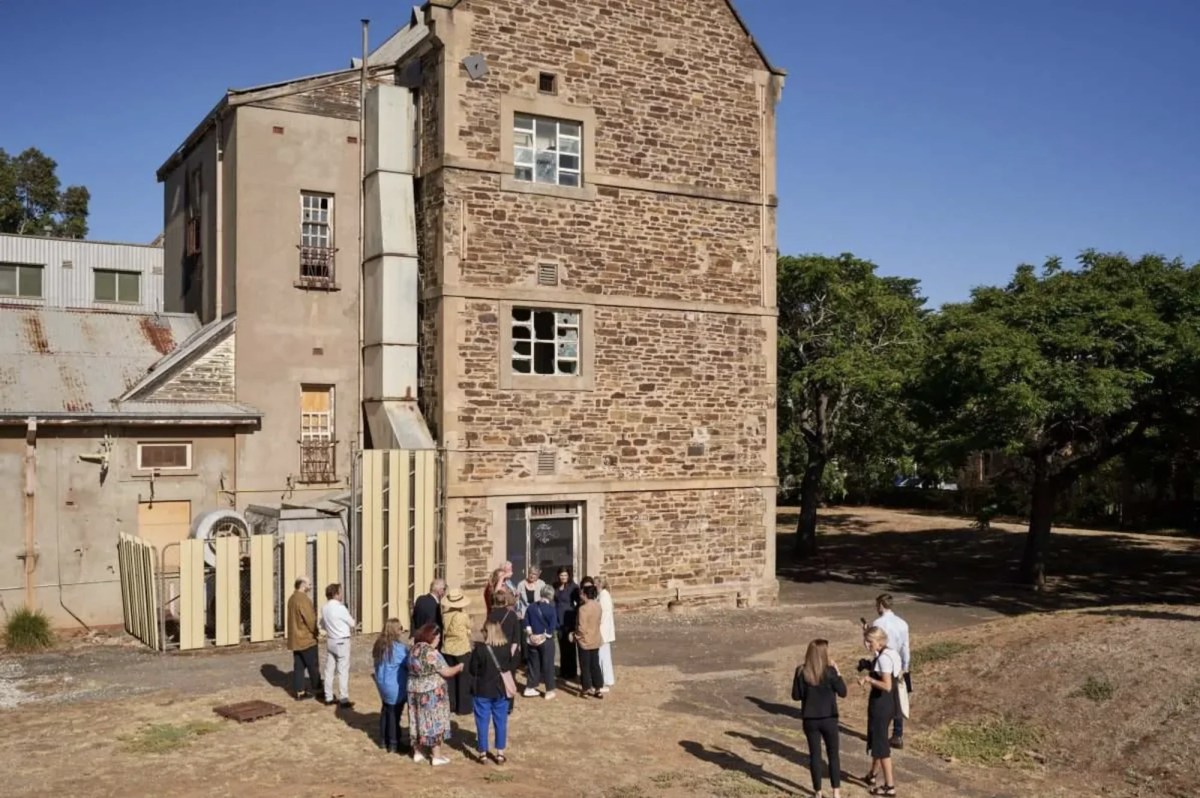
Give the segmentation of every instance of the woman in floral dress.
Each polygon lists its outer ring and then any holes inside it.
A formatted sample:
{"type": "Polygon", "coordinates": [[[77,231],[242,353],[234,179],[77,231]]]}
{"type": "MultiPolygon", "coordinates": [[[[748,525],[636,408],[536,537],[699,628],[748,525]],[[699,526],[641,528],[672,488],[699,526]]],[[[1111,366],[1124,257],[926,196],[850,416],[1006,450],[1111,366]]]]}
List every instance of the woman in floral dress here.
{"type": "Polygon", "coordinates": [[[451,732],[449,702],[446,681],[463,671],[463,663],[450,667],[437,649],[441,636],[435,623],[429,623],[417,630],[413,635],[414,645],[408,657],[408,696],[411,732],[413,736],[413,762],[425,761],[422,749],[427,749],[433,767],[449,764],[449,759],[441,756],[441,745],[450,738],[451,732]]]}

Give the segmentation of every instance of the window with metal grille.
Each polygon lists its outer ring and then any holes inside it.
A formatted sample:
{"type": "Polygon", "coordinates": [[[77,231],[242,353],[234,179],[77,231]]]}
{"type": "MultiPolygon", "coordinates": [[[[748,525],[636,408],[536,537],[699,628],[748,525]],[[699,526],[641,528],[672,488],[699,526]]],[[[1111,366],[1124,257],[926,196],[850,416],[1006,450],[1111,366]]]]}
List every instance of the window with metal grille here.
{"type": "Polygon", "coordinates": [[[557,85],[556,74],[543,72],[539,74],[539,92],[547,94],[557,94],[557,85]]]}
{"type": "Polygon", "coordinates": [[[141,274],[137,272],[98,269],[93,271],[94,277],[94,299],[98,302],[133,303],[140,303],[140,286],[141,274]]]}
{"type": "Polygon", "coordinates": [[[301,192],[301,207],[300,276],[301,280],[325,281],[332,282],[334,278],[333,208],[334,200],[333,195],[308,192],[301,192]]]}
{"type": "Polygon", "coordinates": [[[580,312],[524,307],[513,307],[512,312],[512,341],[511,368],[514,373],[523,374],[575,376],[579,374],[580,312]]]}
{"type": "Polygon", "coordinates": [[[306,483],[327,483],[336,481],[336,442],[334,432],[334,386],[304,385],[301,392],[300,437],[301,460],[300,481],[306,483]]]}
{"type": "Polygon", "coordinates": [[[7,263],[0,263],[0,296],[37,299],[43,297],[43,279],[44,269],[42,265],[7,263]]]}
{"type": "Polygon", "coordinates": [[[559,282],[558,271],[558,265],[555,263],[539,263],[537,267],[537,281],[539,285],[546,286],[557,286],[559,282]]]}
{"type": "Polygon", "coordinates": [[[139,443],[137,447],[138,469],[143,470],[190,470],[191,464],[192,444],[187,442],[165,442],[163,443],[139,443]]]}
{"type": "Polygon", "coordinates": [[[575,187],[581,186],[582,124],[578,122],[531,116],[526,114],[516,114],[514,121],[514,175],[516,179],[530,182],[575,187]]]}

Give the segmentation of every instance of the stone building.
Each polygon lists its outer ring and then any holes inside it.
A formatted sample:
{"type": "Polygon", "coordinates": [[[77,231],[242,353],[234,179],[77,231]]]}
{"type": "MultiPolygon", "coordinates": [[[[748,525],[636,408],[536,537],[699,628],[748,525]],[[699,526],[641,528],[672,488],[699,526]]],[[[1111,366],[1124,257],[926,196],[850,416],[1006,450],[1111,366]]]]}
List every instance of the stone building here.
{"type": "Polygon", "coordinates": [[[450,582],[476,588],[502,560],[609,575],[618,599],[761,602],[774,598],[775,394],[775,107],[784,84],[727,0],[431,0],[358,68],[229,94],[158,173],[166,188],[166,309],[194,309],[207,322],[238,312],[236,397],[264,411],[262,431],[238,443],[238,487],[293,485],[310,386],[327,386],[337,397],[338,476],[355,429],[366,447],[437,447],[444,459],[445,572],[450,582]],[[364,162],[363,229],[358,226],[359,147],[364,162]],[[370,85],[360,132],[358,93],[361,74],[370,85]],[[312,219],[328,224],[327,238],[313,237],[312,219]],[[362,280],[354,246],[363,233],[362,280]],[[311,271],[317,254],[330,266],[311,271]]]}

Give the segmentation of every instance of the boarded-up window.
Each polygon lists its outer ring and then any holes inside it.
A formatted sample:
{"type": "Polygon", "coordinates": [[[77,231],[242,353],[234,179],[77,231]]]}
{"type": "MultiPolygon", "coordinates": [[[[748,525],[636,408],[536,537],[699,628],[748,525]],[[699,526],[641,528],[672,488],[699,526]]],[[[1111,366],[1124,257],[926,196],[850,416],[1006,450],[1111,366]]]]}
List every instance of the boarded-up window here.
{"type": "Polygon", "coordinates": [[[300,442],[301,456],[300,481],[306,483],[328,483],[336,481],[336,470],[334,416],[334,386],[302,385],[300,416],[300,442]]]}
{"type": "Polygon", "coordinates": [[[186,470],[191,468],[191,443],[183,442],[165,442],[163,443],[144,443],[138,444],[138,468],[142,470],[186,470]]]}

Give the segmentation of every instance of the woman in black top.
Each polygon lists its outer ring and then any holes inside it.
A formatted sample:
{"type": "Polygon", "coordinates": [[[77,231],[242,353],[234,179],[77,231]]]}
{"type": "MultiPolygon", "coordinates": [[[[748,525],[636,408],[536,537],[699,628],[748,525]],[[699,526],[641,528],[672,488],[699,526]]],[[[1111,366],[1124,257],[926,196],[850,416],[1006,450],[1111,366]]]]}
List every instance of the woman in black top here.
{"type": "Polygon", "coordinates": [[[864,780],[870,787],[869,795],[896,796],[896,791],[888,729],[896,715],[897,703],[895,693],[898,681],[902,673],[900,656],[888,647],[888,637],[885,631],[878,627],[871,627],[864,634],[864,645],[873,657],[870,674],[859,678],[860,686],[871,688],[868,703],[868,731],[867,738],[868,750],[872,758],[871,768],[864,780]],[[876,784],[877,772],[882,772],[883,785],[876,784]]]}
{"type": "Polygon", "coordinates": [[[477,734],[477,760],[485,763],[489,749],[489,724],[495,729],[495,748],[492,754],[497,764],[503,764],[506,760],[508,718],[513,703],[508,691],[511,684],[515,697],[515,682],[512,675],[516,664],[512,646],[498,622],[490,621],[485,624],[484,639],[475,644],[468,662],[468,672],[472,678],[473,707],[477,734]]]}
{"type": "Polygon", "coordinates": [[[803,727],[809,748],[810,773],[815,797],[822,798],[821,742],[823,738],[829,762],[830,780],[834,798],[840,798],[839,728],[837,698],[846,697],[847,689],[835,662],[829,656],[827,639],[815,639],[808,645],[804,664],[795,671],[792,690],[792,699],[802,702],[803,727]]]}
{"type": "Polygon", "coordinates": [[[577,674],[577,651],[569,636],[576,626],[576,612],[580,602],[578,585],[574,582],[569,568],[563,567],[557,571],[557,581],[553,586],[555,590],[554,602],[556,607],[559,642],[560,669],[559,678],[564,679],[575,679],[577,674]]]}

